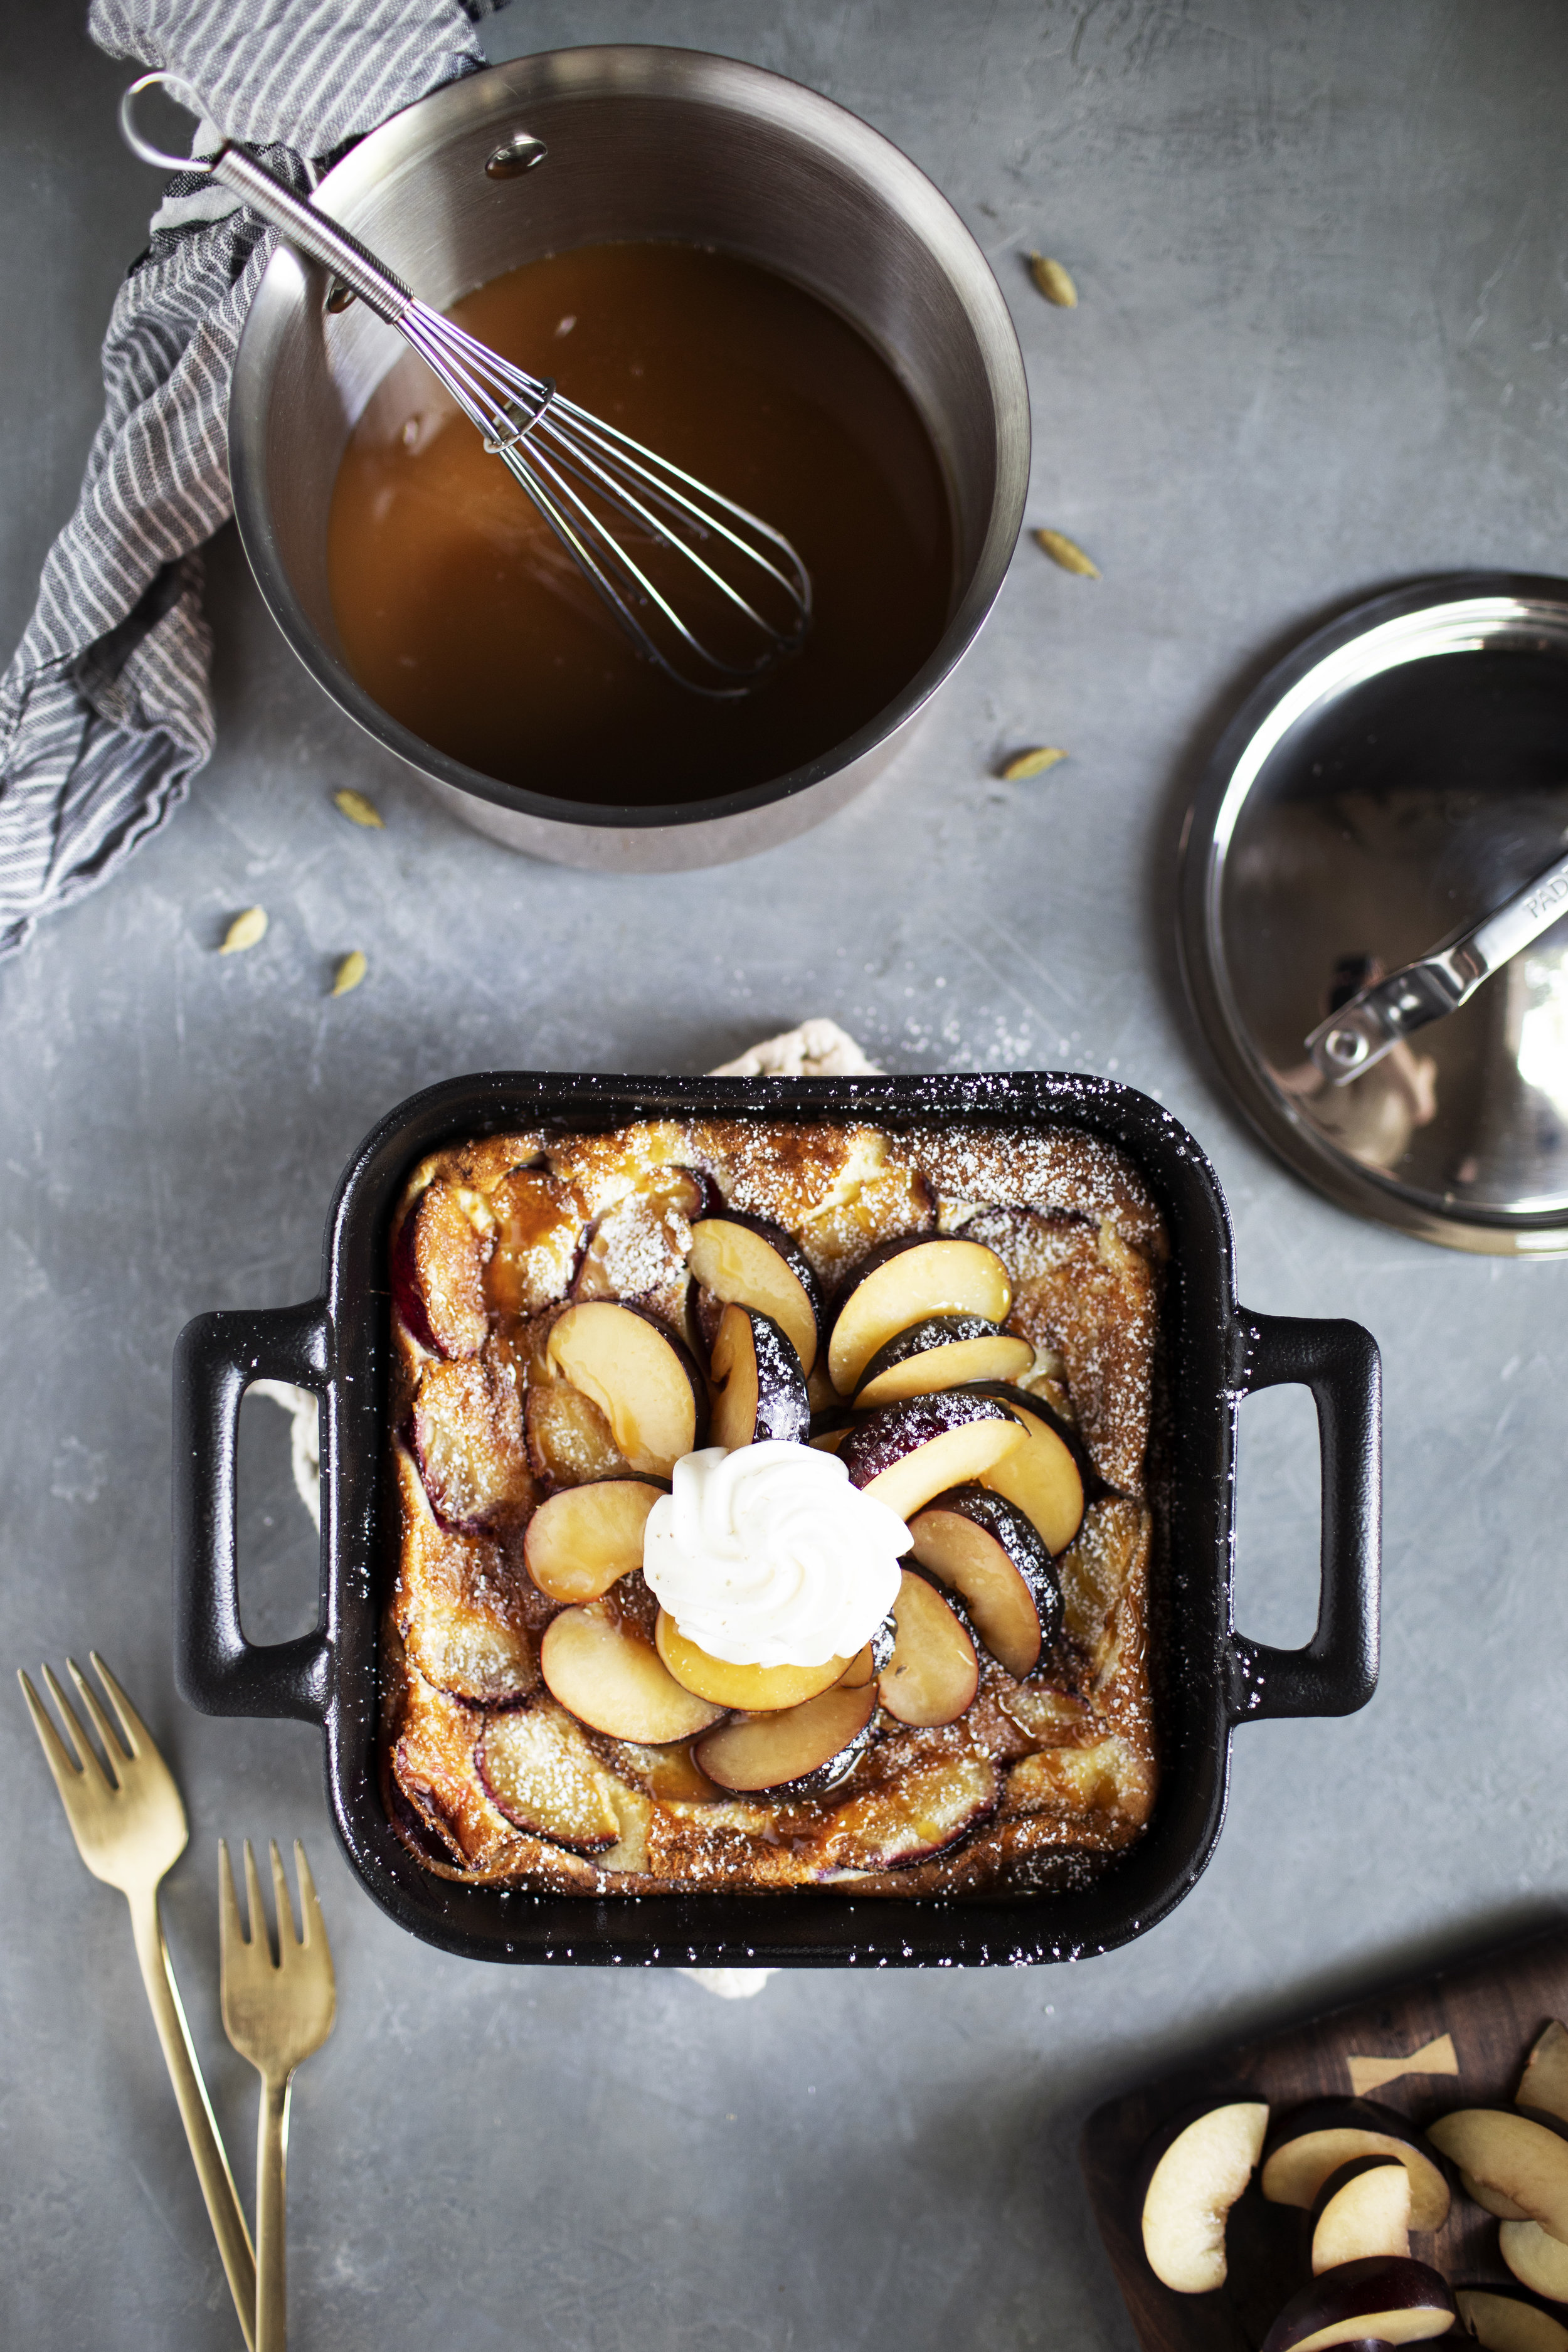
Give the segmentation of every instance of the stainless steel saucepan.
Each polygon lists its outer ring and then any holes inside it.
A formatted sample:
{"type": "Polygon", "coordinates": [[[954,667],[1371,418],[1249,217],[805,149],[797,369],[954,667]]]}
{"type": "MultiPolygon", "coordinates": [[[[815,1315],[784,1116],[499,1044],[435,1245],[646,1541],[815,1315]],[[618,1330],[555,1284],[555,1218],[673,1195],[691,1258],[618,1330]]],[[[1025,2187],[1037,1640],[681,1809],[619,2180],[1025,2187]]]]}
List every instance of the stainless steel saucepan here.
{"type": "Polygon", "coordinates": [[[710,244],[777,270],[854,321],[891,363],[920,410],[945,467],[953,510],[956,563],[950,621],[935,650],[894,700],[852,737],[805,767],[723,798],[651,807],[596,806],[496,782],[428,745],[382,710],[346,668],[327,590],[327,523],[333,482],[350,431],[402,345],[359,303],[333,310],[329,276],[283,247],[266,270],[240,341],[230,403],[230,466],[239,532],[264,597],[290,645],[323,688],[379,741],[410,763],[452,812],[500,844],[560,864],[626,872],[676,871],[738,859],[795,836],[839,809],[876,776],[973,640],[1000,587],[1021,526],[1029,465],[1028,395],[1018,345],[1003,296],[980,250],[945,199],[904,155],[850,113],[796,84],[733,60],[666,47],[608,47],[553,52],[497,67],[432,94],[366,137],[321,184],[312,199],[437,308],[531,257],[614,237],[710,244]],[[525,169],[543,142],[547,168],[525,169]]]}

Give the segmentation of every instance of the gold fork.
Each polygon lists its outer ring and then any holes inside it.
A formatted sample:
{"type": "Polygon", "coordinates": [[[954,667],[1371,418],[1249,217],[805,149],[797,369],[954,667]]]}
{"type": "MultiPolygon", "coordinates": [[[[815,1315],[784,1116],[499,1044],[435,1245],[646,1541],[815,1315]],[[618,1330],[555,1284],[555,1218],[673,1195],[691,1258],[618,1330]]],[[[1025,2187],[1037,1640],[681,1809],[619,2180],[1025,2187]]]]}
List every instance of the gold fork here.
{"type": "Polygon", "coordinates": [[[335,2017],[335,1975],[316,1893],[302,1845],[293,1842],[300,1899],[301,1933],[296,1940],[289,1892],[277,1843],[269,1843],[278,1924],[278,1958],[272,1958],[260,1881],[249,1840],[244,1845],[249,1936],[242,1927],[226,1841],[220,1843],[220,1964],[223,2021],[231,2043],[257,2068],[262,2078],[257,2159],[258,2285],[255,2352],[282,2352],[286,2343],[286,2157],[292,2073],[328,2037],[335,2017]]]}
{"type": "Polygon", "coordinates": [[[103,1748],[107,1770],[49,1666],[42,1675],[58,1710],[74,1759],[24,1672],[17,1676],[83,1861],[95,1876],[121,1892],[128,1901],[143,1980],[209,2216],[247,2347],[255,2345],[256,2264],[250,2238],[195,2052],[162,1928],[158,1905],[158,1885],[189,1842],[185,1811],[174,1780],[141,1719],[96,1651],[89,1660],[119,1717],[120,1738],[73,1659],[67,1667],[103,1748]]]}

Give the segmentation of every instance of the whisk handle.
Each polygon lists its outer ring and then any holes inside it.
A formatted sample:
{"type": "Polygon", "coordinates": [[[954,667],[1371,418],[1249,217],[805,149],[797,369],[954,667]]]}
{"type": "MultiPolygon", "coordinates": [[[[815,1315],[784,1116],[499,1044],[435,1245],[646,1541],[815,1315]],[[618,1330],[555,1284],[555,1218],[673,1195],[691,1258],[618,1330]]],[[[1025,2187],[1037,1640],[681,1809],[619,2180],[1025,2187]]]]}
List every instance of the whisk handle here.
{"type": "Polygon", "coordinates": [[[386,322],[396,325],[411,305],[413,295],[364,246],[309,203],[298,197],[247,153],[236,147],[226,145],[209,167],[213,177],[242,197],[247,206],[279,227],[292,243],[330,269],[339,280],[386,322]]]}
{"type": "MultiPolygon", "coordinates": [[[[413,302],[412,293],[361,242],[293,192],[239,147],[226,143],[205,167],[216,180],[240,196],[248,207],[282,230],[292,243],[332,271],[336,278],[384,320],[396,325],[413,302]]],[[[135,122],[134,101],[148,88],[162,87],[180,104],[199,112],[199,100],[179,77],[163,69],[141,76],[124,93],[119,112],[121,133],[132,152],[148,163],[169,171],[189,171],[195,159],[166,154],[145,140],[135,122]]]]}

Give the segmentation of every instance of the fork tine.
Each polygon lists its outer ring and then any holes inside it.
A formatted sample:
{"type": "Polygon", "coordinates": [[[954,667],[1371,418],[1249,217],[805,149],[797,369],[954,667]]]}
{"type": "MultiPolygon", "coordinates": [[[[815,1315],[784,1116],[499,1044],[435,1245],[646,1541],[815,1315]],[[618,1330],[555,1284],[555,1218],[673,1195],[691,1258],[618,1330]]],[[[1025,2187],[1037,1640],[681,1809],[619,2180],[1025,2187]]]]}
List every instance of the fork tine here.
{"type": "Polygon", "coordinates": [[[81,1775],[79,1767],[73,1764],[57,1728],[26,1673],[18,1669],[18,1677],[33,1723],[62,1800],[69,1810],[81,1775]]]}
{"type": "Polygon", "coordinates": [[[111,1792],[111,1784],[102,1764],[74,1713],[66,1694],[49,1665],[46,1664],[42,1668],[43,1677],[64,1726],[66,1738],[83,1772],[104,1792],[111,1792]]]}
{"type": "Polygon", "coordinates": [[[324,1942],[324,1929],[317,1893],[302,1843],[297,1837],[294,1842],[294,1853],[300,1902],[300,1944],[308,1948],[319,1936],[324,1942]]]}
{"type": "Polygon", "coordinates": [[[220,1973],[227,1969],[230,1952],[246,1943],[247,1939],[239,1913],[237,1896],[226,1840],[220,1840],[219,1855],[220,1901],[220,1973]]]}
{"type": "Polygon", "coordinates": [[[249,1941],[270,1959],[271,1956],[268,1918],[263,1900],[261,1885],[251,1842],[247,1838],[244,1843],[243,1853],[249,1925],[249,1941]]]}
{"type": "Polygon", "coordinates": [[[140,1758],[153,1744],[143,1723],[100,1655],[95,1651],[89,1651],[89,1661],[113,1705],[118,1717],[124,1745],[132,1759],[140,1758]]]}
{"type": "Polygon", "coordinates": [[[103,1707],[74,1660],[68,1656],[67,1667],[80,1698],[97,1732],[110,1769],[118,1784],[122,1778],[120,1767],[130,1759],[118,1738],[103,1707]]]}
{"type": "Polygon", "coordinates": [[[285,1965],[289,1956],[289,1948],[298,1948],[299,1939],[297,1936],[288,1885],[277,1841],[272,1839],[269,1843],[271,1870],[277,1915],[278,1959],[280,1968],[285,1965]]]}

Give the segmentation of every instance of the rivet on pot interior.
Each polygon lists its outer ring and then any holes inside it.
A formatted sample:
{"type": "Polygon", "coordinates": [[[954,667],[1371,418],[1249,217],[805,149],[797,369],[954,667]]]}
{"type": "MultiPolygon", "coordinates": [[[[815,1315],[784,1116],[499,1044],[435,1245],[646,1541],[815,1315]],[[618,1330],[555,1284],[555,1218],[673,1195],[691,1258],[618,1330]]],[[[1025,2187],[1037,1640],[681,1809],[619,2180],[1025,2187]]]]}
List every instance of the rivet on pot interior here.
{"type": "Polygon", "coordinates": [[[330,313],[338,314],[347,310],[357,298],[352,289],[341,280],[334,280],[325,300],[325,308],[330,313]]]}
{"type": "Polygon", "coordinates": [[[544,161],[548,152],[544,142],[526,131],[518,131],[507,142],[495,149],[487,159],[486,174],[493,179],[509,179],[524,173],[544,161]]]}

